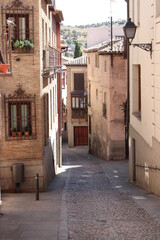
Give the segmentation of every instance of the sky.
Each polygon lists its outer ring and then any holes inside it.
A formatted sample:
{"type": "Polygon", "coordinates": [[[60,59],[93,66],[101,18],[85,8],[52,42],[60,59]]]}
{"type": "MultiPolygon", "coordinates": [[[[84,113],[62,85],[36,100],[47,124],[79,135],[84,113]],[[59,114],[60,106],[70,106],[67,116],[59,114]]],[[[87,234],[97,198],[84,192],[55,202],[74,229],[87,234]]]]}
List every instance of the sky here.
{"type": "MultiPolygon", "coordinates": [[[[99,23],[104,22],[109,20],[110,14],[110,0],[56,0],[56,7],[58,10],[62,10],[64,18],[63,24],[66,25],[72,25],[70,26],[79,25],[83,25],[95,23],[99,23]]],[[[122,0],[113,0],[112,3],[112,14],[113,20],[124,19],[126,19],[127,13],[127,8],[126,1],[122,0]]]]}

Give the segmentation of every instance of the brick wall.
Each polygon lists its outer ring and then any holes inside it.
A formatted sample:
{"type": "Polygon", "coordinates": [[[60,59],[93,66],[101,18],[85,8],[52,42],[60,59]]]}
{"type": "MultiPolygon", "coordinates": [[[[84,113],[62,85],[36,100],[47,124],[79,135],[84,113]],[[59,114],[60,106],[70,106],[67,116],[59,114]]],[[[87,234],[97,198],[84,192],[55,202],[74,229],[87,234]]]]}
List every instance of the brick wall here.
{"type": "MultiPolygon", "coordinates": [[[[30,5],[34,7],[34,53],[27,53],[23,54],[13,53],[12,56],[12,61],[13,71],[12,76],[8,77],[0,76],[0,82],[1,96],[2,96],[0,104],[1,123],[0,153],[0,177],[2,189],[6,191],[14,191],[15,187],[12,181],[12,172],[11,168],[12,164],[17,162],[24,163],[25,167],[25,182],[21,186],[21,191],[33,191],[35,188],[35,182],[34,178],[37,172],[40,176],[40,189],[43,190],[51,179],[53,173],[49,173],[48,180],[46,178],[47,174],[44,169],[44,165],[47,170],[46,162],[44,163],[44,137],[43,118],[43,114],[42,97],[43,93],[42,89],[43,79],[41,74],[43,65],[42,60],[42,21],[41,17],[43,17],[48,26],[51,26],[51,22],[48,18],[48,12],[47,7],[44,0],[38,1],[27,0],[24,5],[30,5]],[[19,140],[5,141],[5,130],[4,107],[4,94],[7,96],[14,93],[19,83],[22,85],[22,89],[26,91],[27,93],[36,95],[36,122],[37,138],[30,140],[19,140]],[[41,6],[41,1],[42,3],[42,9],[41,6]],[[19,58],[19,61],[16,59],[19,58]]],[[[1,3],[5,5],[13,1],[1,1],[1,3]]],[[[0,16],[0,24],[1,22],[1,14],[0,16]]],[[[1,30],[1,23],[0,25],[0,32],[1,30]]]]}

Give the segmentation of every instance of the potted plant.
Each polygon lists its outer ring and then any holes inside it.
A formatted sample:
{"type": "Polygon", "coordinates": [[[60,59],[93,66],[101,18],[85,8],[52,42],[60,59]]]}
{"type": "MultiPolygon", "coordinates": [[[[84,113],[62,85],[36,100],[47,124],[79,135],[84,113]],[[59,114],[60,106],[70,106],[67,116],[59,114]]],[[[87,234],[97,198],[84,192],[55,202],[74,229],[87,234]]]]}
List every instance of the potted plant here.
{"type": "Polygon", "coordinates": [[[17,130],[15,129],[17,128],[15,128],[11,129],[11,131],[12,137],[16,137],[17,130]]]}
{"type": "Polygon", "coordinates": [[[24,134],[25,136],[29,136],[29,129],[27,125],[25,128],[24,134]]]}
{"type": "Polygon", "coordinates": [[[18,128],[17,131],[17,135],[20,137],[22,134],[22,132],[20,128],[18,128]]]}
{"type": "Polygon", "coordinates": [[[34,47],[33,43],[29,40],[24,40],[24,47],[27,51],[31,51],[29,50],[32,49],[34,47]]]}
{"type": "Polygon", "coordinates": [[[4,73],[8,73],[9,65],[10,64],[6,64],[0,63],[0,72],[4,73]]]}
{"type": "Polygon", "coordinates": [[[24,40],[15,40],[13,44],[13,49],[19,52],[26,52],[24,51],[29,52],[31,48],[32,50],[34,47],[33,43],[31,43],[33,42],[27,39],[24,40]]]}
{"type": "Polygon", "coordinates": [[[19,47],[19,40],[16,40],[13,45],[14,49],[16,48],[17,50],[19,47]]]}

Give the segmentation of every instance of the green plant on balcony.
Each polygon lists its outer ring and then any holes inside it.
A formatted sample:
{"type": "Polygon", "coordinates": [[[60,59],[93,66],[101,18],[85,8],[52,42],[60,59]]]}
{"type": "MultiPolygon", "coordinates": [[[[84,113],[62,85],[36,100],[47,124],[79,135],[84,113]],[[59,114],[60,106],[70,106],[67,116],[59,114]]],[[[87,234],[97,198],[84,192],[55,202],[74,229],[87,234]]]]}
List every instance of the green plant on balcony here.
{"type": "Polygon", "coordinates": [[[29,50],[33,48],[34,47],[33,43],[29,40],[24,40],[24,48],[28,49],[29,50]]]}
{"type": "Polygon", "coordinates": [[[11,43],[14,49],[23,49],[27,51],[30,51],[28,50],[33,49],[34,45],[33,45],[32,41],[25,39],[27,40],[15,40],[14,42],[13,38],[11,43]]]}

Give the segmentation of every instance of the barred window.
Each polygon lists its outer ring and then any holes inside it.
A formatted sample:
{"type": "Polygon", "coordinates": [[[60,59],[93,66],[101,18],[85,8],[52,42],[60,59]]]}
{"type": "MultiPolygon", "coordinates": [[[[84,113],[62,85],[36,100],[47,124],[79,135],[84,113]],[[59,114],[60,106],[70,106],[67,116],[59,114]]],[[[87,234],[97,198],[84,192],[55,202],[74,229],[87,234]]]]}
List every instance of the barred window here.
{"type": "MultiPolygon", "coordinates": [[[[1,20],[4,33],[8,33],[9,31],[9,27],[12,23],[11,32],[11,40],[12,50],[20,52],[31,52],[31,54],[34,50],[34,10],[33,6],[29,6],[25,5],[22,1],[18,0],[14,1],[9,5],[3,6],[1,8],[2,16],[2,20],[1,20]]],[[[3,46],[3,41],[2,44],[3,46]]]]}
{"type": "Polygon", "coordinates": [[[31,138],[31,139],[36,138],[36,108],[35,95],[32,96],[31,94],[26,94],[24,90],[23,91],[20,84],[19,87],[12,96],[11,93],[8,97],[4,96],[5,108],[5,130],[6,140],[11,140],[31,138]]]}

